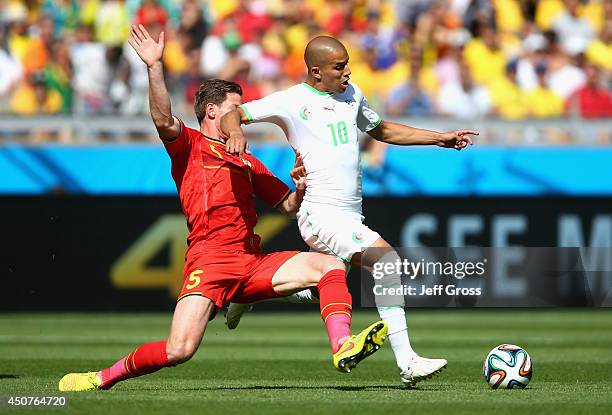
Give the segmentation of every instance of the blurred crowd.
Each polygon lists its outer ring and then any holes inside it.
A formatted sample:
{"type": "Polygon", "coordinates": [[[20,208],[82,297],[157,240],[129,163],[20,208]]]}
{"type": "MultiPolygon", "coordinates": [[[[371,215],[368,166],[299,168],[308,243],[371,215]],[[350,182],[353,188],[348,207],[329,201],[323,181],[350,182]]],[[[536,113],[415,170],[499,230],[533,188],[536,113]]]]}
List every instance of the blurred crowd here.
{"type": "Polygon", "coordinates": [[[143,24],[155,39],[164,30],[166,42],[163,60],[174,109],[180,113],[191,114],[195,90],[204,79],[215,77],[236,81],[242,85],[246,102],[305,80],[303,50],[309,39],[318,34],[329,34],[342,40],[349,48],[352,78],[363,90],[373,108],[390,116],[444,116],[466,119],[497,116],[506,119],[547,118],[574,116],[589,118],[612,117],[612,0],[436,0],[117,0],[0,0],[0,112],[24,115],[51,114],[103,114],[132,115],[148,113],[146,67],[127,43],[131,23],[143,24]]]}

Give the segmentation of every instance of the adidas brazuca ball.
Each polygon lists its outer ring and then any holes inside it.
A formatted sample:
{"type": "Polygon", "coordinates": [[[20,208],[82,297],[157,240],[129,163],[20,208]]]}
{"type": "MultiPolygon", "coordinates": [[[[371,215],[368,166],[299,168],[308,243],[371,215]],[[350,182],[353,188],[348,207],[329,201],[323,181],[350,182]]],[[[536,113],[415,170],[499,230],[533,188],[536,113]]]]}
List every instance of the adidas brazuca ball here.
{"type": "Polygon", "coordinates": [[[510,344],[502,344],[491,350],[484,362],[484,377],[488,384],[494,389],[502,389],[525,388],[530,381],[532,376],[532,362],[528,353],[522,348],[518,346],[510,344]]]}

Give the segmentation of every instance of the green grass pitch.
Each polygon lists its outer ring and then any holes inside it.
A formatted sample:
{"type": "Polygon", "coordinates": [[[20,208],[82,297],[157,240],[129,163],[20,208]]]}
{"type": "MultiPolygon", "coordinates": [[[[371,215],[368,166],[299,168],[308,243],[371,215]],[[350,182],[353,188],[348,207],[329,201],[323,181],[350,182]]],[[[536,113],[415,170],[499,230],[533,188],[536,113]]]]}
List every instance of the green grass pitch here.
{"type": "MultiPolygon", "coordinates": [[[[148,414],[274,414],[303,413],[308,415],[339,414],[472,414],[476,413],[612,414],[612,310],[460,310],[408,311],[413,347],[424,356],[448,358],[449,366],[438,378],[421,383],[417,390],[406,390],[400,387],[393,356],[388,345],[349,374],[337,373],[332,366],[324,327],[317,312],[305,313],[250,313],[236,331],[228,331],[219,317],[212,322],[194,359],[181,366],[118,384],[112,391],[67,394],[68,406],[62,409],[14,409],[0,405],[0,413],[148,414]],[[482,361],[491,348],[505,341],[526,347],[534,362],[534,376],[527,390],[491,390],[482,378],[482,361]]],[[[165,338],[171,315],[161,314],[0,314],[0,396],[58,395],[57,382],[65,372],[96,370],[107,366],[142,343],[165,338]]],[[[355,332],[377,318],[375,313],[361,310],[355,313],[353,327],[355,332]]]]}

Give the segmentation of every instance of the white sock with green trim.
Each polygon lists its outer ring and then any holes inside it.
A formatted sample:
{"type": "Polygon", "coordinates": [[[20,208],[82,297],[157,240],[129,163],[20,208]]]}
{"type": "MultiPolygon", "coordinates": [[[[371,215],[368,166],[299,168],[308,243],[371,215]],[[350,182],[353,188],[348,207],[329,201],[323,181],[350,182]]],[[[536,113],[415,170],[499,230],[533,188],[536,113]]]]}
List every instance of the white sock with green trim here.
{"type": "MultiPolygon", "coordinates": [[[[409,365],[410,361],[416,354],[410,343],[406,318],[404,307],[404,297],[401,295],[386,295],[382,296],[376,296],[375,301],[380,317],[388,326],[388,339],[396,359],[396,363],[400,369],[404,369],[409,365]]],[[[385,288],[398,290],[402,287],[401,274],[397,271],[382,276],[375,282],[385,288]]],[[[397,252],[392,250],[381,257],[378,262],[385,265],[399,263],[401,260],[397,252]]],[[[381,270],[387,267],[380,267],[381,270]]]]}
{"type": "Polygon", "coordinates": [[[400,369],[405,369],[408,365],[412,357],[417,355],[415,351],[413,350],[409,339],[407,323],[404,309],[401,307],[394,306],[390,307],[378,307],[378,311],[381,318],[388,326],[388,340],[391,346],[396,359],[396,363],[400,369]]]}

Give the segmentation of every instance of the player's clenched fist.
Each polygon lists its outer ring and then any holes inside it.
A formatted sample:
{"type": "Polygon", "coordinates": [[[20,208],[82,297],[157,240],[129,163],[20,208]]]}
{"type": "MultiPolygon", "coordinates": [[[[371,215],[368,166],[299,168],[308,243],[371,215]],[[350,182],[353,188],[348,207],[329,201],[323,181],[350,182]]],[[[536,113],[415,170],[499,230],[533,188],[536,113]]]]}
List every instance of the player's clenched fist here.
{"type": "Polygon", "coordinates": [[[164,47],[164,32],[162,31],[157,42],[151,37],[143,25],[131,25],[131,36],[128,40],[128,42],[134,49],[145,64],[150,67],[155,63],[161,61],[164,47]]]}

